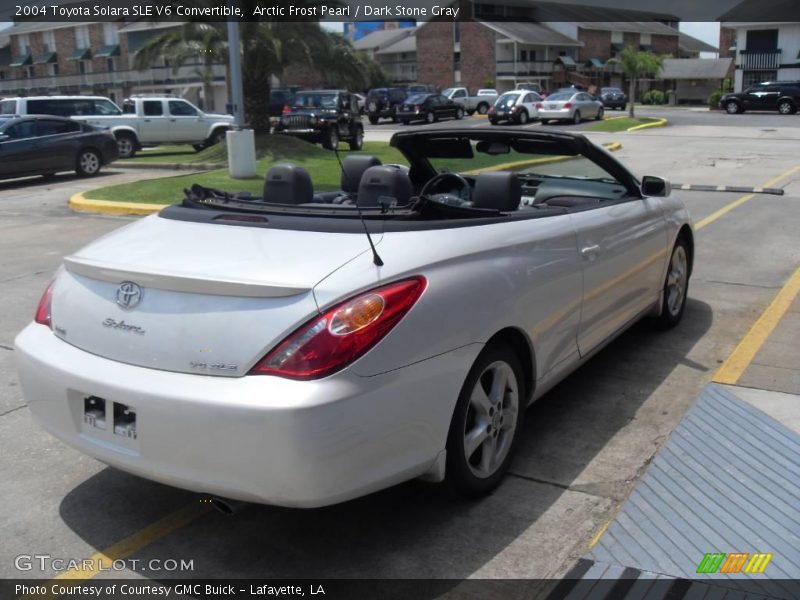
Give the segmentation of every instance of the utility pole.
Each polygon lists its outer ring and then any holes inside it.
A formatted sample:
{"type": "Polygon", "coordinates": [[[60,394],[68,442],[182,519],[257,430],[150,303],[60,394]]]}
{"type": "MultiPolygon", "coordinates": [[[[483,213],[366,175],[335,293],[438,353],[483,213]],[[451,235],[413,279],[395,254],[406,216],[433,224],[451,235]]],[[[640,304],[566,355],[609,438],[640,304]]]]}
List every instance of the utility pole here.
{"type": "MultiPolygon", "coordinates": [[[[231,91],[234,117],[234,128],[226,133],[229,173],[232,178],[249,178],[256,176],[256,165],[254,133],[252,129],[243,129],[244,123],[244,108],[239,29],[240,25],[237,17],[230,16],[227,23],[231,91]]],[[[235,6],[235,0],[228,0],[228,4],[232,10],[235,6]]]]}
{"type": "MultiPolygon", "coordinates": [[[[229,52],[229,69],[231,77],[231,88],[233,108],[236,129],[241,129],[244,124],[243,103],[243,89],[241,69],[241,55],[239,50],[240,46],[239,23],[235,17],[230,17],[227,23],[228,42],[229,52]]],[[[233,2],[228,3],[233,7],[233,2]]]]}

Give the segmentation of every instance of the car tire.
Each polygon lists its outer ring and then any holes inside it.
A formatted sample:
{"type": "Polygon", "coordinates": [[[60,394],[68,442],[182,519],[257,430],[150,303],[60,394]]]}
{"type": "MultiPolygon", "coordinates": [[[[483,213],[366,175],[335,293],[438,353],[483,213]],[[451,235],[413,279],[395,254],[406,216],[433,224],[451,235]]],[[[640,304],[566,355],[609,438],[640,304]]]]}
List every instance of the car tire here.
{"type": "Polygon", "coordinates": [[[407,125],[406,126],[410,124],[410,121],[408,120],[403,120],[401,121],[403,125],[407,125]]]}
{"type": "Polygon", "coordinates": [[[604,110],[601,106],[599,109],[595,118],[597,121],[603,120],[604,116],[604,110]]]}
{"type": "Polygon", "coordinates": [[[690,270],[690,251],[689,244],[685,237],[679,237],[673,247],[663,288],[661,312],[657,320],[657,325],[664,330],[676,326],[680,321],[684,313],[689,282],[690,270]]]}
{"type": "Polygon", "coordinates": [[[349,141],[349,147],[351,151],[360,151],[363,146],[363,141],[364,135],[363,128],[357,125],[356,131],[353,137],[349,141]]]}
{"type": "Polygon", "coordinates": [[[204,144],[194,144],[192,145],[193,149],[197,152],[200,152],[206,148],[207,146],[204,144]]]}
{"type": "Polygon", "coordinates": [[[378,117],[370,115],[368,118],[370,124],[375,125],[378,123],[379,119],[378,117]]]}
{"type": "Polygon", "coordinates": [[[464,115],[464,112],[462,108],[458,108],[456,111],[455,115],[455,119],[459,120],[463,119],[464,115]]]}
{"type": "Polygon", "coordinates": [[[100,171],[102,163],[100,155],[96,150],[90,149],[83,149],[78,154],[76,161],[76,171],[79,176],[86,177],[91,177],[97,175],[100,171]]]}
{"type": "Polygon", "coordinates": [[[498,124],[498,120],[496,119],[489,119],[490,124],[492,125],[496,125],[498,124]]]}
{"type": "Polygon", "coordinates": [[[435,122],[436,120],[435,114],[433,112],[430,112],[426,113],[425,118],[426,123],[431,124],[435,122]]]}
{"type": "Polygon", "coordinates": [[[777,108],[779,113],[785,115],[794,114],[797,112],[797,108],[791,100],[785,99],[779,102],[777,108]]]}
{"type": "Polygon", "coordinates": [[[524,125],[528,123],[528,114],[527,110],[523,109],[520,113],[518,118],[518,122],[520,125],[524,125]]]}
{"type": "Polygon", "coordinates": [[[483,115],[487,114],[489,107],[489,105],[485,103],[480,103],[476,108],[476,110],[478,114],[483,115]]]}
{"type": "Polygon", "coordinates": [[[725,109],[728,114],[737,114],[741,112],[741,109],[739,103],[735,101],[728,101],[725,105],[725,109]]]}
{"type": "Polygon", "coordinates": [[[214,130],[207,140],[206,146],[211,146],[222,143],[225,143],[227,135],[227,129],[223,128],[219,128],[214,130]]]}
{"type": "Polygon", "coordinates": [[[339,138],[338,132],[335,127],[329,127],[323,136],[322,141],[322,145],[325,149],[332,150],[338,148],[339,138]]]}
{"type": "Polygon", "coordinates": [[[446,464],[446,481],[460,494],[473,497],[489,493],[500,484],[509,466],[523,423],[526,398],[525,382],[520,362],[513,350],[505,343],[493,343],[482,351],[471,368],[459,394],[448,434],[446,464]],[[498,383],[497,377],[504,377],[505,383],[498,383]],[[495,385],[503,391],[492,389],[495,385]]]}
{"type": "Polygon", "coordinates": [[[137,149],[137,143],[136,138],[131,134],[127,133],[123,133],[116,136],[118,157],[123,159],[132,158],[135,156],[137,149]]]}
{"type": "Polygon", "coordinates": [[[573,124],[578,125],[581,123],[581,114],[579,110],[576,110],[573,116],[572,121],[573,124]]]}

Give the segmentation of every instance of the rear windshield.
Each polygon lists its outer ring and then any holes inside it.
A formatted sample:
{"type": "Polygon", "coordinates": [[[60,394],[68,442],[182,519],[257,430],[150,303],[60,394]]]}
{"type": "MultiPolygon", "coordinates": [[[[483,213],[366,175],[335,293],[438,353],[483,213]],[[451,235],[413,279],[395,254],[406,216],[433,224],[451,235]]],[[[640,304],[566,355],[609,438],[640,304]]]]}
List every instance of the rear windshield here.
{"type": "Polygon", "coordinates": [[[411,104],[421,104],[427,99],[428,95],[426,94],[417,94],[409,96],[406,100],[406,103],[411,104]]]}
{"type": "Polygon", "coordinates": [[[618,88],[602,88],[602,92],[607,93],[621,93],[621,90],[618,88]]]}
{"type": "Polygon", "coordinates": [[[64,99],[46,98],[48,99],[28,100],[27,109],[27,114],[46,114],[66,117],[77,116],[120,115],[121,111],[116,105],[109,100],[105,99],[80,98],[68,99],[64,99]]]}
{"type": "Polygon", "coordinates": [[[294,106],[305,108],[336,108],[337,104],[337,93],[323,93],[317,92],[313,93],[305,92],[300,92],[295,97],[294,106]]]}
{"type": "Polygon", "coordinates": [[[495,103],[495,107],[500,107],[505,106],[510,107],[515,105],[519,98],[521,98],[521,94],[507,93],[499,97],[495,103]]]}
{"type": "Polygon", "coordinates": [[[556,93],[551,95],[546,99],[549,101],[563,101],[571,99],[575,94],[571,92],[566,93],[556,93]]]}

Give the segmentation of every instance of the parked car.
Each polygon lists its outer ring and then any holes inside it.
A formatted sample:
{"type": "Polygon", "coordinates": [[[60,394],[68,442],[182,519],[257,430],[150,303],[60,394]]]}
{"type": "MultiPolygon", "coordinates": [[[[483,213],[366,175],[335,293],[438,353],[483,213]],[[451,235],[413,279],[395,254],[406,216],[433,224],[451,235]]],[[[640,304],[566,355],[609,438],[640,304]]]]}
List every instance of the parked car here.
{"type": "Polygon", "coordinates": [[[366,98],[366,113],[371,124],[377,124],[381,118],[386,118],[390,119],[394,122],[398,122],[397,110],[410,94],[404,88],[376,88],[369,91],[366,98]]]}
{"type": "Polygon", "coordinates": [[[451,100],[441,94],[416,94],[408,97],[397,111],[397,118],[406,125],[413,121],[424,121],[429,124],[443,118],[449,118],[462,119],[464,115],[464,109],[462,105],[451,100]]]}
{"type": "Polygon", "coordinates": [[[568,121],[578,124],[585,118],[594,118],[602,121],[604,114],[603,104],[586,92],[576,91],[553,93],[542,101],[537,103],[536,106],[540,120],[544,124],[551,120],[568,121]]]}
{"type": "Polygon", "coordinates": [[[546,93],[544,89],[541,84],[534,82],[518,82],[515,86],[515,90],[533,91],[541,95],[546,93]]]}
{"type": "Polygon", "coordinates": [[[479,90],[479,93],[474,96],[470,96],[467,87],[451,87],[442,91],[442,95],[458,103],[464,108],[465,112],[471,115],[475,112],[483,115],[488,113],[489,108],[493,105],[496,100],[498,95],[496,90],[486,89],[479,90]]]}
{"type": "Polygon", "coordinates": [[[538,111],[535,105],[543,100],[541,96],[535,92],[523,90],[507,92],[500,96],[495,103],[489,110],[489,120],[492,125],[496,125],[502,121],[509,121],[524,125],[530,120],[534,120],[538,118],[538,111]]]}
{"type": "Polygon", "coordinates": [[[272,118],[278,118],[286,111],[288,112],[289,107],[293,104],[295,93],[295,91],[289,88],[270,88],[269,109],[269,116],[272,118]]]}
{"type": "Polygon", "coordinates": [[[64,117],[105,116],[117,116],[122,115],[122,110],[108,98],[100,96],[75,96],[61,95],[54,96],[9,97],[0,101],[0,114],[21,116],[32,115],[52,115],[64,117]]]}
{"type": "Polygon", "coordinates": [[[315,507],[349,500],[416,477],[449,482],[465,496],[486,494],[499,485],[523,436],[525,409],[627,328],[649,314],[663,327],[677,326],[683,314],[694,255],[693,230],[687,209],[663,178],[646,176],[639,180],[611,155],[578,134],[529,130],[465,127],[397,133],[390,142],[412,167],[409,171],[364,155],[346,157],[347,190],[315,192],[309,172],[293,164],[276,165],[266,174],[263,196],[243,199],[196,185],[183,202],[120,229],[67,256],[36,310],[35,319],[14,340],[20,387],[36,422],[71,446],[114,467],[167,484],[224,498],[297,507],[315,507]],[[513,171],[465,172],[544,154],[565,159],[513,171]]]}
{"type": "Polygon", "coordinates": [[[45,115],[6,118],[0,119],[0,178],[4,179],[35,175],[52,176],[59,172],[75,170],[78,175],[87,177],[97,175],[103,166],[117,159],[116,140],[111,132],[66,118],[45,115]]]}
{"type": "Polygon", "coordinates": [[[760,83],[750,87],[742,92],[725,94],[721,97],[719,106],[729,114],[736,114],[751,110],[776,111],[782,114],[795,114],[800,106],[800,81],[779,81],[760,83]]]}
{"type": "Polygon", "coordinates": [[[351,150],[361,150],[363,143],[363,130],[357,99],[349,92],[342,90],[304,90],[297,93],[290,111],[286,114],[282,115],[275,128],[276,133],[289,135],[315,143],[319,143],[327,149],[336,149],[340,141],[347,141],[351,150]]]}
{"type": "Polygon", "coordinates": [[[599,98],[605,108],[625,110],[627,106],[627,97],[621,89],[614,87],[604,87],[600,89],[599,98]]]}

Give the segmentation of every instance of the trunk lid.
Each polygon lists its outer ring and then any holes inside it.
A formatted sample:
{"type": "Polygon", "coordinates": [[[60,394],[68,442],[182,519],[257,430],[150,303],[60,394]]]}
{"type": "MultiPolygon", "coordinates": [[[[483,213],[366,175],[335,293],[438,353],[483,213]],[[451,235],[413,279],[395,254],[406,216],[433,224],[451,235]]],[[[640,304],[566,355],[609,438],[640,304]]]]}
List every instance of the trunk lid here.
{"type": "Polygon", "coordinates": [[[318,310],[312,291],[315,284],[350,260],[368,250],[364,236],[184,222],[152,216],[110,234],[65,259],[64,268],[54,286],[52,315],[54,332],[66,342],[94,354],[125,363],[170,371],[227,376],[243,376],[267,351],[318,310]]]}

